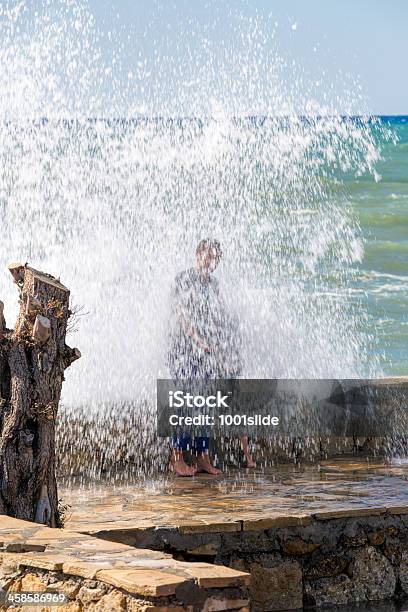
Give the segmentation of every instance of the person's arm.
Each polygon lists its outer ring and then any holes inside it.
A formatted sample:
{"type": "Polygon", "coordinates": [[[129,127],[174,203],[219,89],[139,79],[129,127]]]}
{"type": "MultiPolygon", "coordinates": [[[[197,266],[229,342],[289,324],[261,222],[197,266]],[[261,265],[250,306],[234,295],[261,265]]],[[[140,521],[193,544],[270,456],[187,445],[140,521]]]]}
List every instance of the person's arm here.
{"type": "Polygon", "coordinates": [[[191,338],[197,346],[206,352],[211,352],[211,348],[205,341],[196,331],[181,305],[179,304],[176,308],[177,315],[181,323],[183,330],[187,336],[191,338]]]}
{"type": "Polygon", "coordinates": [[[224,376],[227,377],[241,369],[236,367],[236,361],[235,357],[239,354],[240,336],[240,332],[238,322],[230,311],[225,298],[225,294],[220,290],[217,279],[213,280],[213,289],[217,299],[220,318],[219,323],[224,333],[223,340],[214,350],[215,357],[224,371],[224,376]]]}

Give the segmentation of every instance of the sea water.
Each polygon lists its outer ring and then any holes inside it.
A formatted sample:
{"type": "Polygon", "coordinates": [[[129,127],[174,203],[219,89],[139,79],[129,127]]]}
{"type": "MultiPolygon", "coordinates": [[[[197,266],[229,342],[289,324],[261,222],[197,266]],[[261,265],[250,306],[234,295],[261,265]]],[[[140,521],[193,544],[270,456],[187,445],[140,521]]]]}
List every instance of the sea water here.
{"type": "Polygon", "coordinates": [[[408,375],[408,319],[407,315],[408,297],[408,276],[407,272],[408,254],[408,117],[380,117],[381,123],[391,129],[396,137],[395,141],[382,143],[382,159],[376,167],[378,173],[377,182],[366,176],[355,178],[348,176],[345,183],[348,190],[351,205],[358,218],[364,242],[364,254],[362,260],[356,264],[357,275],[352,284],[352,292],[354,296],[365,295],[367,312],[378,340],[376,348],[372,350],[371,355],[380,357],[384,375],[408,375]]]}

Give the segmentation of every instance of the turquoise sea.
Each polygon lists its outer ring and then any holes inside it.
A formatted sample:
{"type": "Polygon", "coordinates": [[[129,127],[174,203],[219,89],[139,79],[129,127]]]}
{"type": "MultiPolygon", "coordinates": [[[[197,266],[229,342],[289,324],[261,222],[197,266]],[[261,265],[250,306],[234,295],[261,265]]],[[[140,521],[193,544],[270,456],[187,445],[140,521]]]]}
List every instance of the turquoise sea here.
{"type": "Polygon", "coordinates": [[[371,176],[354,177],[346,180],[353,209],[360,225],[364,241],[364,254],[362,262],[357,267],[357,273],[354,289],[356,295],[362,296],[367,300],[370,323],[375,326],[380,345],[373,349],[380,352],[384,373],[391,375],[408,375],[408,116],[389,117],[384,116],[380,118],[382,124],[391,129],[396,138],[396,142],[387,141],[380,144],[382,159],[375,167],[379,175],[377,183],[371,176]]]}

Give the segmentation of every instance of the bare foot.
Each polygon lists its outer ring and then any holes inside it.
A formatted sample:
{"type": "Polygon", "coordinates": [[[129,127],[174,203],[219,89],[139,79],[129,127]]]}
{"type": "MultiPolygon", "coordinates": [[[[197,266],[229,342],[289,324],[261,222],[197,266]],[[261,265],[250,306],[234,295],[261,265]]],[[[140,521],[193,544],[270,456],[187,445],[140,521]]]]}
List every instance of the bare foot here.
{"type": "Polygon", "coordinates": [[[245,455],[246,461],[246,467],[249,468],[256,468],[256,464],[252,458],[251,455],[245,455]]]}
{"type": "Polygon", "coordinates": [[[242,448],[246,461],[247,465],[245,466],[248,468],[256,468],[256,464],[253,459],[250,453],[248,445],[248,438],[247,436],[243,436],[242,438],[241,436],[241,444],[242,448]]]}
{"type": "Polygon", "coordinates": [[[200,453],[197,457],[197,472],[205,472],[212,475],[217,475],[221,474],[221,470],[216,468],[211,464],[208,453],[200,453]]]}
{"type": "Polygon", "coordinates": [[[188,466],[185,461],[183,455],[181,451],[173,450],[170,462],[170,468],[173,472],[179,476],[186,477],[190,477],[195,475],[197,471],[196,468],[188,466]]]}

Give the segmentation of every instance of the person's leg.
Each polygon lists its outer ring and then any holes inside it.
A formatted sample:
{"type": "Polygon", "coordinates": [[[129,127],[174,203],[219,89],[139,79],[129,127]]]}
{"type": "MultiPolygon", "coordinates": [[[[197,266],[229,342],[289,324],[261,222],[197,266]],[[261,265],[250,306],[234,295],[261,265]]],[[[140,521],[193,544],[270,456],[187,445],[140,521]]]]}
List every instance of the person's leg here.
{"type": "MultiPolygon", "coordinates": [[[[187,450],[191,451],[191,438],[187,434],[183,433],[178,436],[174,436],[171,440],[171,446],[172,448],[170,460],[170,470],[179,476],[194,476],[197,471],[195,467],[187,465],[184,459],[183,452],[187,450]]],[[[175,385],[187,378],[186,373],[188,360],[185,355],[181,354],[177,346],[177,349],[170,352],[168,360],[169,360],[169,369],[172,380],[175,385]]]]}
{"type": "MultiPolygon", "coordinates": [[[[192,450],[194,457],[195,455],[197,472],[205,472],[212,475],[218,475],[222,472],[211,464],[209,453],[209,438],[204,436],[198,436],[193,438],[192,443],[192,450]]],[[[191,378],[196,381],[200,381],[205,384],[214,377],[207,366],[206,359],[202,357],[197,357],[192,361],[191,368],[191,378]]]]}
{"type": "Polygon", "coordinates": [[[197,472],[205,472],[212,475],[218,475],[222,472],[211,464],[209,453],[209,437],[198,437],[193,439],[193,452],[196,456],[197,472]]]}
{"type": "Polygon", "coordinates": [[[250,468],[255,468],[256,464],[253,459],[249,450],[248,445],[248,436],[242,436],[240,439],[243,452],[247,463],[247,467],[250,468]]]}
{"type": "Polygon", "coordinates": [[[170,463],[170,469],[179,476],[194,476],[198,470],[196,468],[187,465],[184,459],[183,452],[191,448],[191,441],[189,437],[183,434],[179,437],[174,437],[171,441],[172,449],[170,463]]]}

